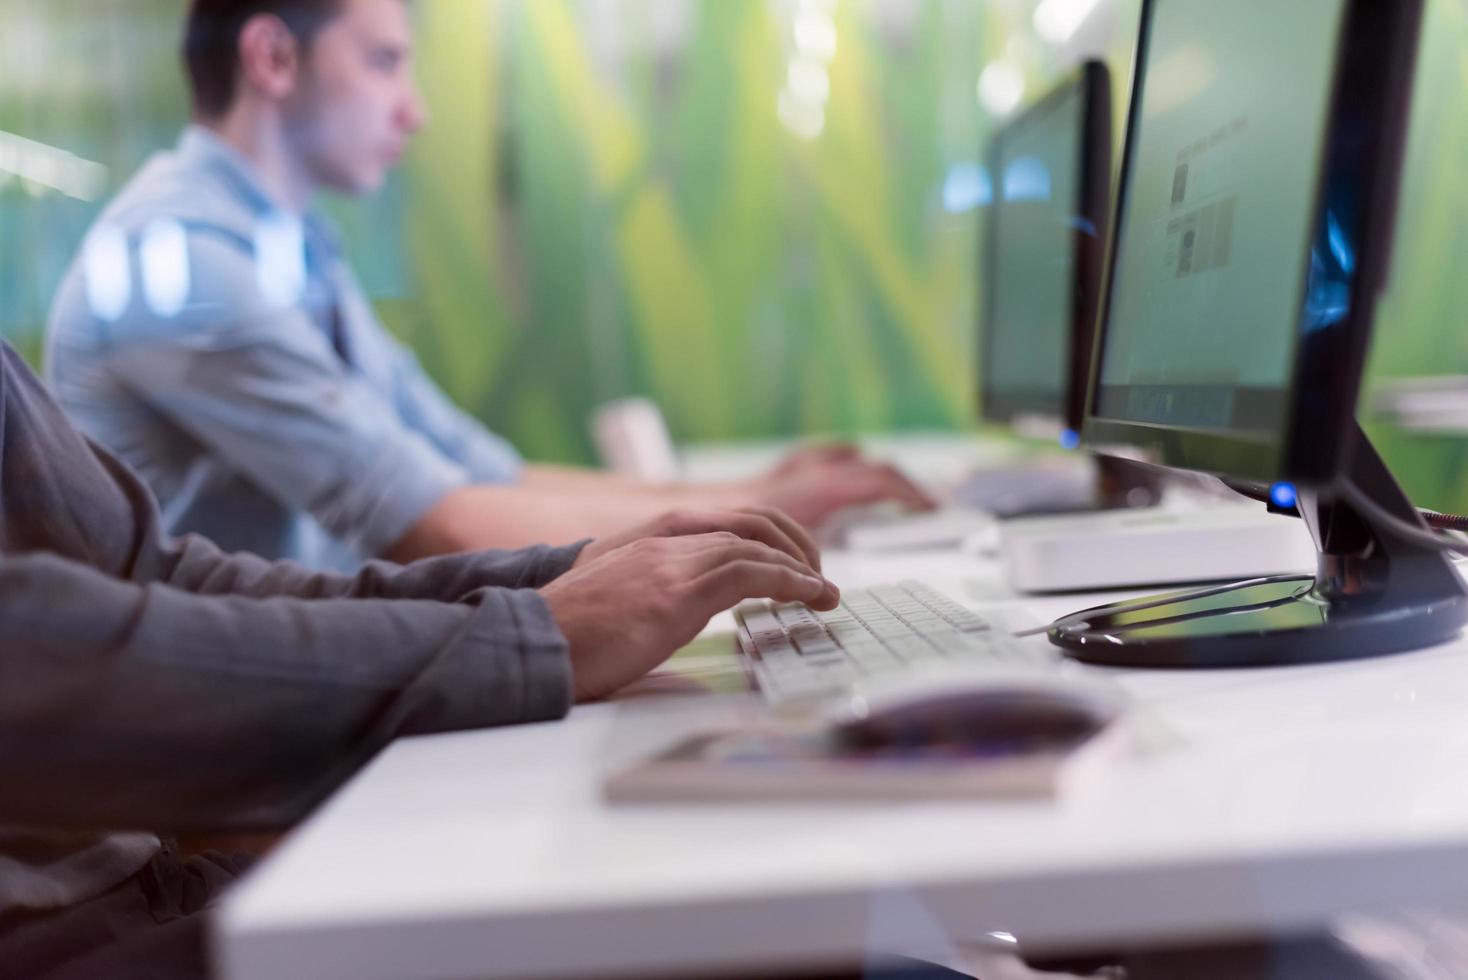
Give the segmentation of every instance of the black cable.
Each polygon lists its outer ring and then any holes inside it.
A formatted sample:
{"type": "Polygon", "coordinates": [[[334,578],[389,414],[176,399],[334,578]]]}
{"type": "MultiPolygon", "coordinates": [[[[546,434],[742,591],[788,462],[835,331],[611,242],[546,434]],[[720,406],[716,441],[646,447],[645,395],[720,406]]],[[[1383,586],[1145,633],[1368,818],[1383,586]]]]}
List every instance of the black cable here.
{"type": "Polygon", "coordinates": [[[1390,511],[1372,498],[1353,483],[1345,480],[1341,486],[1341,493],[1352,505],[1377,522],[1391,527],[1401,537],[1419,546],[1441,551],[1449,551],[1463,554],[1468,553],[1468,542],[1454,539],[1449,532],[1445,533],[1416,525],[1390,511]]]}
{"type": "Polygon", "coordinates": [[[1432,527],[1445,530],[1468,531],[1468,517],[1425,509],[1419,509],[1419,512],[1427,523],[1432,527]]]}

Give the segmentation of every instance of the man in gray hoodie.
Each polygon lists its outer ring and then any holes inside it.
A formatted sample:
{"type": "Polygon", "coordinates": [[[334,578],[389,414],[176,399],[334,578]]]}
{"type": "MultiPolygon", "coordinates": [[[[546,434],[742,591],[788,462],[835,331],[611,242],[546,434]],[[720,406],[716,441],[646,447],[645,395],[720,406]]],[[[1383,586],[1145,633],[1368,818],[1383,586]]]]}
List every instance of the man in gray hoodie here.
{"type": "Polygon", "coordinates": [[[837,591],[819,575],[815,547],[795,523],[775,512],[675,513],[620,535],[580,545],[439,557],[404,567],[374,562],[349,578],[222,552],[201,538],[166,538],[154,499],[125,465],[81,436],[13,350],[0,348],[0,977],[12,978],[193,977],[205,974],[199,914],[244,865],[218,855],[184,859],[160,834],[285,828],[301,817],[380,748],[397,736],[561,718],[575,701],[602,697],[655,666],[697,634],[712,615],[752,595],[834,607],[837,591]]]}

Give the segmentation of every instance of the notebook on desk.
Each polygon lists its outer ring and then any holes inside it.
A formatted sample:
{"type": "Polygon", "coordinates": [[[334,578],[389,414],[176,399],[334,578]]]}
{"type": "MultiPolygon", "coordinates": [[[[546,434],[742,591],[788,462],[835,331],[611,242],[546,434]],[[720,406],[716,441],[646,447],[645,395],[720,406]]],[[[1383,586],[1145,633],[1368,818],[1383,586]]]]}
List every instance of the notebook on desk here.
{"type": "Polygon", "coordinates": [[[1114,751],[1121,738],[1103,725],[1094,732],[998,739],[983,743],[952,743],[921,746],[856,746],[824,726],[771,724],[701,733],[685,739],[647,759],[611,774],[603,783],[603,796],[610,802],[762,803],[839,801],[900,803],[927,799],[1041,799],[1055,796],[1069,773],[1114,751]]]}

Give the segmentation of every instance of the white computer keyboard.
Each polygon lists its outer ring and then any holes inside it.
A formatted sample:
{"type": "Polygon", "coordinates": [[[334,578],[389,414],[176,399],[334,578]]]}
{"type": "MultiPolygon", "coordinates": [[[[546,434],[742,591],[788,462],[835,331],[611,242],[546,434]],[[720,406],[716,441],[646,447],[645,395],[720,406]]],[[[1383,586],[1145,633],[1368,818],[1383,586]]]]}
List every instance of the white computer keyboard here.
{"type": "Polygon", "coordinates": [[[909,581],[892,585],[844,592],[841,606],[829,612],[817,612],[802,604],[775,604],[765,600],[745,603],[735,610],[740,648],[765,699],[772,703],[811,700],[842,693],[865,684],[912,672],[955,669],[1043,670],[1058,665],[1061,658],[1041,639],[1018,640],[1009,632],[921,583],[909,581]]]}

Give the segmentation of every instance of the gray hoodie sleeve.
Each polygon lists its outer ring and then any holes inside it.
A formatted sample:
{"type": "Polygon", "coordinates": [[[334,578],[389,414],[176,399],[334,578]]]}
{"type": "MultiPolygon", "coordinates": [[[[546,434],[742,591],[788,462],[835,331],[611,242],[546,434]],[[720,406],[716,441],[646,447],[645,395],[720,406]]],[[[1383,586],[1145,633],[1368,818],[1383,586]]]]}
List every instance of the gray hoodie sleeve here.
{"type": "Polygon", "coordinates": [[[258,597],[286,595],[303,598],[422,599],[457,602],[480,588],[537,589],[570,570],[585,543],[559,548],[540,546],[510,552],[490,551],[426,559],[404,567],[388,562],[367,562],[355,577],[319,572],[287,562],[270,562],[252,555],[222,555],[213,544],[196,536],[163,545],[152,557],[159,565],[159,578],[172,586],[203,595],[221,594],[258,597]]]}
{"type": "Polygon", "coordinates": [[[0,647],[0,745],[0,824],[180,830],[279,826],[297,818],[394,736],[559,718],[570,706],[571,676],[564,642],[538,593],[523,590],[481,589],[458,603],[406,600],[243,598],[193,595],[164,585],[138,585],[47,554],[0,560],[0,617],[7,639],[0,647]]]}
{"type": "Polygon", "coordinates": [[[354,577],[322,575],[245,556],[225,556],[197,538],[174,543],[161,535],[153,499],[124,466],[91,446],[74,430],[13,351],[0,351],[0,788],[0,824],[174,830],[280,826],[298,818],[389,740],[400,735],[559,718],[571,704],[571,670],[565,642],[535,588],[564,571],[575,560],[575,547],[442,559],[403,568],[376,563],[354,577]]]}

